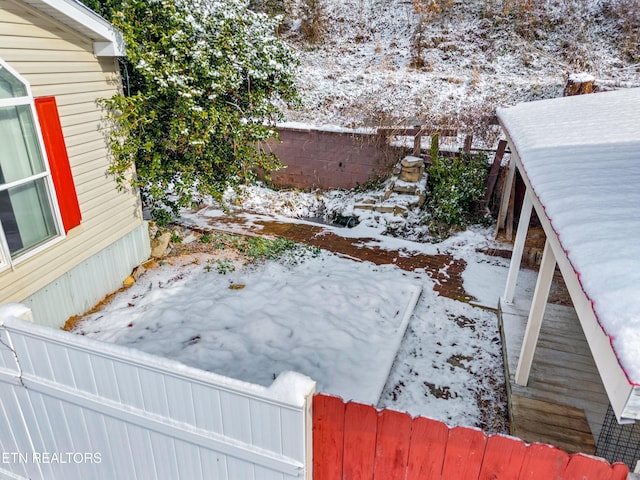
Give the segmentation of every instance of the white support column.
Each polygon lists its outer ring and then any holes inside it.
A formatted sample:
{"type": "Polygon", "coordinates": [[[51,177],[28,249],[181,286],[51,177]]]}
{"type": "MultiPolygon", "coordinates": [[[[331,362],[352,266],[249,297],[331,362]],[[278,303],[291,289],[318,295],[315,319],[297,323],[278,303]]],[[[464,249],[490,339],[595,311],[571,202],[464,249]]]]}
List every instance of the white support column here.
{"type": "Polygon", "coordinates": [[[515,178],[516,162],[514,151],[515,151],[512,147],[512,157],[510,160],[507,176],[504,183],[503,188],[500,208],[498,214],[496,229],[496,236],[502,227],[503,228],[506,220],[510,197],[513,184],[515,178]]]}
{"type": "Polygon", "coordinates": [[[513,301],[516,284],[521,262],[533,205],[529,191],[526,190],[520,216],[515,240],[503,298],[504,303],[512,303],[513,301]]]}
{"type": "Polygon", "coordinates": [[[545,244],[543,255],[528,319],[525,332],[515,377],[516,384],[526,386],[528,381],[532,363],[547,302],[556,264],[556,259],[548,239],[545,244]]]}

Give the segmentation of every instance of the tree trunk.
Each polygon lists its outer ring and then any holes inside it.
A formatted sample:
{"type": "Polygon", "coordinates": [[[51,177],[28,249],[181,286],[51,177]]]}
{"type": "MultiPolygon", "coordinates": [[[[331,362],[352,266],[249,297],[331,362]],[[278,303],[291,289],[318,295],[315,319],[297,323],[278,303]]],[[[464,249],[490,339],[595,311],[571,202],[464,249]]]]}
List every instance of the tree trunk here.
{"type": "Polygon", "coordinates": [[[596,92],[598,89],[594,83],[595,79],[592,75],[585,73],[579,73],[577,74],[571,74],[567,80],[564,90],[563,95],[568,96],[587,94],[596,92]]]}

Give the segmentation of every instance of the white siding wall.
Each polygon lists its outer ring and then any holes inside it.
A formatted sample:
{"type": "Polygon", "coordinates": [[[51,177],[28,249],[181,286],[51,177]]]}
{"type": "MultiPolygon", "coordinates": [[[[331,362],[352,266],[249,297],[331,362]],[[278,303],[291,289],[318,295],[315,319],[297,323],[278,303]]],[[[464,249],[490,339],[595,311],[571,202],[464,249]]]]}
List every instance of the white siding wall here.
{"type": "Polygon", "coordinates": [[[270,389],[215,375],[130,349],[103,343],[16,319],[0,309],[0,450],[25,456],[0,463],[0,474],[29,478],[72,479],[178,479],[281,480],[310,478],[308,454],[311,428],[310,412],[314,383],[305,377],[289,373],[278,379],[270,389]],[[57,453],[65,456],[69,453],[89,453],[93,461],[59,463],[39,461],[36,455],[57,453]]]}
{"type": "Polygon", "coordinates": [[[0,302],[21,301],[55,281],[71,268],[83,262],[142,225],[141,210],[138,196],[132,193],[117,192],[112,178],[106,175],[108,156],[103,127],[103,114],[96,104],[97,99],[111,96],[121,87],[115,58],[97,58],[93,53],[93,42],[59,23],[28,7],[18,0],[0,0],[0,57],[29,81],[35,96],[55,96],[57,101],[82,215],[82,225],[71,230],[66,239],[38,255],[17,264],[14,269],[0,273],[0,302]]]}
{"type": "Polygon", "coordinates": [[[43,288],[21,301],[33,311],[33,315],[37,322],[52,327],[60,327],[72,316],[89,310],[95,305],[108,293],[118,290],[122,285],[122,279],[128,276],[133,268],[149,256],[150,250],[148,230],[146,224],[121,238],[96,254],[70,269],[43,288]]]}

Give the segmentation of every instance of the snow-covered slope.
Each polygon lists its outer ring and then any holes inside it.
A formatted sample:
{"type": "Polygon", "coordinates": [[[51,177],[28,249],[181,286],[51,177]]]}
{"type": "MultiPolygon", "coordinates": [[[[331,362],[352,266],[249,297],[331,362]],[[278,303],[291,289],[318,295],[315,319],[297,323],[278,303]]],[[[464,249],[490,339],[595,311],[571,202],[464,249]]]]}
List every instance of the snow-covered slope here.
{"type": "Polygon", "coordinates": [[[633,28],[640,20],[631,0],[576,0],[554,1],[487,0],[439,1],[444,7],[442,12],[424,16],[419,69],[414,65],[417,57],[415,36],[420,17],[413,8],[416,1],[398,0],[323,0],[324,35],[320,44],[306,45],[297,33],[298,22],[291,22],[290,41],[298,49],[302,64],[298,80],[304,104],[302,109],[288,112],[287,120],[353,127],[421,123],[459,125],[480,135],[486,128],[486,120],[494,115],[496,107],[512,105],[521,101],[561,96],[567,76],[571,73],[586,71],[596,77],[597,84],[605,88],[639,85],[637,31],[634,45],[633,28]]]}

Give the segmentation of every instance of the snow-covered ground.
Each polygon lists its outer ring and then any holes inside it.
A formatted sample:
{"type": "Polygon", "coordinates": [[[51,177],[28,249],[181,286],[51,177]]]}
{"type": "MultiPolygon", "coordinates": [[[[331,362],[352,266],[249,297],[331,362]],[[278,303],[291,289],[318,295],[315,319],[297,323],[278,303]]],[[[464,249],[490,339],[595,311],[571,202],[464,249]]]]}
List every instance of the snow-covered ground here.
{"type": "MultiPolygon", "coordinates": [[[[434,279],[424,270],[405,271],[393,265],[378,266],[322,251],[318,256],[300,253],[296,262],[273,261],[243,266],[236,257],[208,261],[206,256],[173,258],[142,275],[134,285],[77,325],[76,332],[138,348],[210,370],[266,385],[282,370],[295,369],[316,379],[319,390],[370,403],[382,388],[377,405],[443,420],[451,425],[478,426],[489,432],[505,432],[504,379],[495,307],[505,282],[508,262],[477,251],[494,245],[492,229],[472,228],[439,243],[421,243],[427,236],[418,214],[403,219],[373,214],[364,215],[356,228],[324,227],[333,234],[366,239],[380,248],[402,249],[403,255],[448,253],[465,262],[464,289],[478,301],[474,305],[438,295],[434,279]],[[422,292],[405,329],[399,320],[409,308],[416,285],[422,292]],[[401,333],[405,332],[383,389],[382,384],[401,333]],[[404,239],[383,234],[401,227],[404,239]]],[[[286,121],[354,128],[422,124],[454,126],[492,143],[499,131],[487,124],[497,108],[529,100],[560,96],[568,74],[590,72],[602,88],[640,86],[637,60],[633,56],[633,37],[624,33],[634,20],[633,2],[622,0],[590,0],[510,2],[479,0],[444,2],[449,7],[424,21],[420,65],[416,65],[415,36],[418,17],[412,2],[403,0],[325,0],[323,43],[309,46],[298,40],[296,13],[291,14],[289,36],[302,61],[298,82],[302,100],[301,109],[286,111],[286,121]],[[532,4],[531,10],[517,8],[532,4]],[[629,7],[627,21],[622,14],[629,7]]],[[[360,192],[273,192],[255,187],[229,203],[254,213],[242,215],[244,221],[258,229],[258,214],[276,216],[279,221],[304,223],[307,217],[349,216],[360,192]]],[[[184,221],[203,230],[223,217],[223,212],[213,207],[185,215],[184,221]]],[[[524,271],[519,283],[526,292],[533,289],[535,274],[524,271]]],[[[219,223],[219,228],[244,230],[239,225],[219,223]]]]}
{"type": "Polygon", "coordinates": [[[417,27],[420,19],[413,5],[430,3],[425,1],[385,0],[323,0],[323,34],[321,42],[311,45],[301,42],[297,33],[298,22],[292,21],[289,33],[302,61],[298,83],[303,99],[302,109],[287,112],[287,120],[320,125],[337,125],[356,128],[408,124],[428,124],[456,126],[479,137],[492,137],[486,122],[498,108],[529,100],[561,96],[568,74],[579,72],[591,73],[602,88],[640,85],[637,39],[632,37],[638,26],[637,3],[623,0],[513,1],[474,0],[435,2],[445,6],[441,13],[426,15],[423,24],[421,66],[415,67],[417,27]]]}
{"type": "MultiPolygon", "coordinates": [[[[277,261],[245,264],[227,249],[194,256],[169,257],[156,268],[147,270],[131,288],[118,293],[110,302],[78,323],[75,332],[178,360],[186,364],[268,386],[281,371],[296,370],[318,381],[318,390],[354,400],[439,419],[453,425],[478,426],[490,432],[505,432],[505,393],[500,338],[494,309],[506,278],[508,261],[477,252],[482,248],[496,246],[490,229],[472,228],[440,243],[420,243],[381,234],[385,229],[369,221],[350,229],[326,225],[326,232],[366,239],[380,248],[403,251],[403,255],[448,253],[468,263],[463,276],[465,290],[476,299],[475,305],[443,297],[434,290],[436,283],[424,269],[405,271],[393,265],[376,265],[324,251],[302,249],[277,261]]],[[[310,223],[294,216],[312,216],[322,199],[318,193],[312,202],[306,193],[275,192],[253,186],[245,195],[248,203],[230,207],[246,212],[249,204],[262,213],[242,213],[243,221],[255,228],[270,204],[271,216],[279,221],[310,223]],[[287,218],[277,213],[279,204],[291,216],[287,218]]],[[[222,228],[242,230],[242,226],[221,223],[227,216],[219,209],[202,209],[197,212],[185,212],[183,221],[201,230],[222,228]]],[[[522,284],[531,288],[535,276],[524,274],[522,284]]],[[[328,193],[329,203],[339,192],[328,193]]]]}
{"type": "Polygon", "coordinates": [[[167,264],[152,270],[104,310],[88,318],[81,331],[98,339],[118,343],[177,360],[189,365],[268,387],[280,373],[290,370],[302,373],[317,381],[319,390],[370,404],[377,403],[406,327],[422,289],[421,283],[409,278],[400,271],[341,258],[327,251],[314,256],[306,255],[294,263],[274,261],[237,267],[233,272],[225,264],[206,262],[179,267],[167,264]]]}

